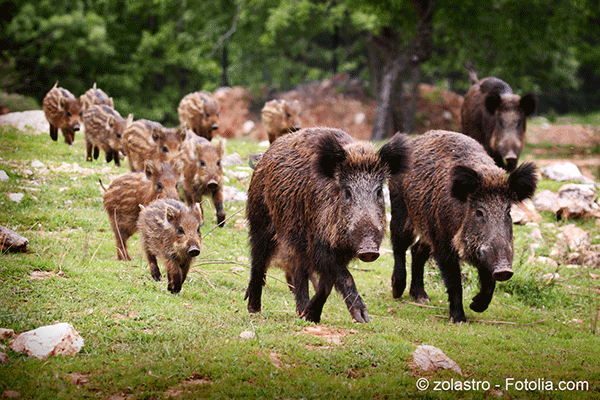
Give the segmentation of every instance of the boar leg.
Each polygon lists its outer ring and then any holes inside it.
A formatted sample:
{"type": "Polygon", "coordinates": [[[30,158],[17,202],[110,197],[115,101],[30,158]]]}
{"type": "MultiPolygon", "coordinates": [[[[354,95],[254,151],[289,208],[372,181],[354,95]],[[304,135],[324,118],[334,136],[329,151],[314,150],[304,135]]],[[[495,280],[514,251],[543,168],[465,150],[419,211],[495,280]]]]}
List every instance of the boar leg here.
{"type": "Polygon", "coordinates": [[[219,227],[224,227],[224,223],[226,215],[223,205],[223,196],[222,189],[218,189],[213,195],[212,198],[216,213],[217,219],[217,223],[219,227]]]}
{"type": "Polygon", "coordinates": [[[92,151],[93,147],[92,144],[86,141],[86,161],[91,162],[92,160],[92,151]]]}
{"type": "Polygon", "coordinates": [[[321,316],[323,307],[326,301],[330,294],[334,284],[333,279],[329,274],[323,274],[319,281],[319,285],[314,296],[310,300],[304,312],[301,316],[307,320],[315,323],[319,323],[321,316]]]}
{"type": "Polygon", "coordinates": [[[406,287],[406,251],[413,242],[414,236],[411,232],[405,231],[400,234],[392,230],[391,236],[394,258],[394,266],[391,281],[393,298],[400,298],[402,295],[406,287]]]}
{"type": "Polygon", "coordinates": [[[250,231],[251,257],[251,267],[249,284],[245,294],[244,299],[248,299],[248,311],[251,313],[257,313],[261,311],[261,302],[262,288],[265,283],[266,271],[272,257],[275,253],[277,248],[275,233],[271,225],[268,215],[268,211],[261,207],[256,207],[258,208],[248,212],[249,217],[250,231]]]}
{"type": "Polygon", "coordinates": [[[57,141],[58,137],[58,129],[57,127],[50,124],[50,136],[53,141],[57,141]]]}
{"type": "Polygon", "coordinates": [[[161,274],[159,269],[158,266],[156,257],[152,254],[148,252],[146,252],[146,254],[149,265],[151,275],[155,281],[160,281],[161,279],[161,274]]]}
{"type": "Polygon", "coordinates": [[[182,276],[182,272],[178,264],[173,260],[166,260],[166,267],[168,278],[168,285],[167,287],[170,292],[174,294],[180,292],[182,285],[183,281],[182,276]]]}
{"type": "Polygon", "coordinates": [[[298,315],[303,315],[308,305],[310,299],[309,294],[309,288],[308,284],[309,276],[308,270],[309,266],[305,263],[309,258],[304,254],[296,257],[292,278],[292,283],[294,287],[292,291],[295,295],[296,303],[296,310],[298,315]]]}
{"type": "Polygon", "coordinates": [[[63,134],[65,141],[65,143],[71,146],[74,140],[74,131],[71,129],[63,129],[63,134]]]}
{"type": "Polygon", "coordinates": [[[483,267],[484,268],[478,268],[479,272],[480,288],[480,292],[474,297],[470,307],[473,311],[477,312],[481,312],[485,311],[488,307],[492,299],[495,288],[495,281],[491,273],[487,268],[483,267]]]}
{"type": "Polygon", "coordinates": [[[450,317],[455,323],[462,322],[466,322],[462,301],[462,293],[461,274],[459,260],[458,256],[449,249],[442,249],[439,253],[444,256],[436,260],[438,264],[442,278],[447,289],[449,302],[449,311],[450,317]]]}
{"type": "Polygon", "coordinates": [[[424,283],[423,279],[424,275],[424,266],[430,256],[430,246],[424,243],[419,239],[411,248],[411,255],[412,259],[411,270],[411,280],[410,295],[416,302],[421,303],[429,302],[429,298],[424,288],[424,283]]]}
{"type": "Polygon", "coordinates": [[[361,323],[365,323],[370,321],[366,306],[356,287],[354,280],[352,276],[345,266],[338,272],[335,284],[336,289],[341,293],[345,301],[349,311],[355,321],[361,323]]]}
{"type": "Polygon", "coordinates": [[[94,145],[93,152],[93,156],[94,160],[97,160],[99,156],[99,151],[100,151],[99,147],[95,146],[94,145]]]}

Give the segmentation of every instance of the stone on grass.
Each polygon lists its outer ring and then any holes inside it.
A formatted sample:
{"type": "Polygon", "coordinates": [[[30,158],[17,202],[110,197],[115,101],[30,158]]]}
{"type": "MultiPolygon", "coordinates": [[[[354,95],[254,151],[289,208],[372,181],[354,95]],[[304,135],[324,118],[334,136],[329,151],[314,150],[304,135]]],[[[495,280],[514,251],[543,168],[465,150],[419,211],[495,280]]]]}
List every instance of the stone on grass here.
{"type": "Polygon", "coordinates": [[[456,362],[455,362],[443,353],[443,351],[433,346],[427,345],[421,345],[412,353],[414,364],[426,371],[430,371],[430,372],[447,369],[451,369],[460,374],[462,374],[461,369],[456,362]]]}
{"type": "Polygon", "coordinates": [[[53,325],[43,326],[33,330],[21,333],[13,340],[9,344],[12,350],[19,353],[26,353],[28,356],[40,359],[55,355],[75,355],[80,351],[84,344],[84,340],[78,333],[70,323],[59,323],[53,325]]]}

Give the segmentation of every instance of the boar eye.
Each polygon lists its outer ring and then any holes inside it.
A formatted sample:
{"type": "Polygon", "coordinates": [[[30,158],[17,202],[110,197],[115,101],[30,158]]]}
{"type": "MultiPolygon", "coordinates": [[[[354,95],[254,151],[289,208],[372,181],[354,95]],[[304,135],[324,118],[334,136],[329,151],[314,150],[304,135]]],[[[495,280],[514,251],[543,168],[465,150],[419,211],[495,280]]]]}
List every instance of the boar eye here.
{"type": "Polygon", "coordinates": [[[291,114],[290,113],[286,113],[287,118],[290,118],[291,116],[291,114]]]}
{"type": "Polygon", "coordinates": [[[200,160],[199,163],[200,167],[205,167],[206,165],[206,164],[204,160],[200,160]]]}
{"type": "Polygon", "coordinates": [[[352,200],[352,193],[350,189],[349,188],[345,188],[344,191],[344,196],[346,200],[352,200]]]}
{"type": "Polygon", "coordinates": [[[179,235],[183,235],[185,233],[183,228],[179,226],[177,228],[177,234],[179,235]]]}
{"type": "Polygon", "coordinates": [[[156,186],[157,190],[157,191],[161,191],[164,187],[162,183],[160,182],[158,182],[156,186]]]}
{"type": "Polygon", "coordinates": [[[483,219],[485,216],[485,214],[483,210],[481,209],[477,209],[475,213],[477,218],[483,219]]]}
{"type": "Polygon", "coordinates": [[[376,193],[377,199],[379,199],[383,198],[383,190],[380,186],[380,188],[378,188],[376,193]]]}
{"type": "Polygon", "coordinates": [[[217,166],[220,167],[221,165],[221,160],[218,160],[217,162],[217,166]]]}
{"type": "Polygon", "coordinates": [[[162,146],[161,150],[162,150],[163,153],[168,153],[169,151],[169,150],[166,146],[162,146]]]}
{"type": "Polygon", "coordinates": [[[200,234],[201,234],[201,229],[200,224],[197,229],[197,233],[200,234]]]}
{"type": "Polygon", "coordinates": [[[115,133],[116,137],[119,139],[121,139],[121,134],[117,133],[115,133]]]}
{"type": "Polygon", "coordinates": [[[67,117],[70,117],[71,115],[70,111],[67,110],[66,113],[67,117]]]}
{"type": "Polygon", "coordinates": [[[209,113],[205,113],[205,115],[208,119],[210,116],[210,114],[209,113]]]}

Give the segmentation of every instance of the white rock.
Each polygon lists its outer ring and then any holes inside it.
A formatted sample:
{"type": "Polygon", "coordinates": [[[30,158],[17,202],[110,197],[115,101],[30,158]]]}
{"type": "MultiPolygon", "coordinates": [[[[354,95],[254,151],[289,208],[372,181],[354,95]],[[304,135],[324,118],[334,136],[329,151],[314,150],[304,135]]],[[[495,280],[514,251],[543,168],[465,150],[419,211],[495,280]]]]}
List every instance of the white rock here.
{"type": "Polygon", "coordinates": [[[21,353],[27,353],[28,356],[43,359],[49,356],[58,355],[75,355],[80,351],[84,344],[84,340],[78,333],[70,323],[59,323],[53,325],[45,326],[19,334],[16,339],[12,340],[9,344],[13,351],[21,353]]]}
{"type": "Polygon", "coordinates": [[[559,235],[559,241],[563,236],[565,242],[567,246],[571,251],[575,251],[579,249],[588,247],[591,243],[591,238],[590,233],[572,224],[558,228],[563,233],[559,235]]]}
{"type": "Polygon", "coordinates": [[[223,166],[228,166],[241,165],[245,164],[241,156],[237,153],[232,153],[222,158],[221,162],[223,166]]]}
{"type": "Polygon", "coordinates": [[[436,371],[444,369],[452,369],[462,375],[461,369],[457,363],[444,354],[443,351],[433,346],[427,345],[420,345],[412,354],[414,363],[418,366],[426,371],[436,371]]]}
{"type": "Polygon", "coordinates": [[[354,123],[357,125],[359,125],[365,121],[366,117],[365,113],[361,112],[358,113],[354,115],[354,123]]]}
{"type": "Polygon", "coordinates": [[[246,330],[240,333],[240,338],[243,339],[252,339],[256,337],[256,335],[254,331],[246,330]]]}
{"type": "Polygon", "coordinates": [[[536,209],[534,205],[531,200],[525,199],[524,201],[517,203],[512,204],[511,209],[511,213],[512,219],[514,224],[524,224],[532,222],[540,222],[542,219],[542,217],[536,209]]]}
{"type": "Polygon", "coordinates": [[[247,135],[248,134],[254,129],[255,125],[254,121],[248,120],[247,121],[243,123],[242,128],[243,133],[247,135]]]}
{"type": "Polygon", "coordinates": [[[3,182],[10,180],[8,175],[4,170],[0,170],[0,181],[3,182]]]}
{"type": "Polygon", "coordinates": [[[41,161],[37,160],[33,160],[31,163],[31,166],[34,168],[45,168],[45,166],[41,161]]]}
{"type": "Polygon", "coordinates": [[[587,178],[581,173],[579,169],[575,164],[568,162],[562,163],[556,163],[543,168],[542,167],[541,173],[549,179],[559,181],[573,181],[585,183],[594,183],[591,179],[587,178]]]}
{"type": "Polygon", "coordinates": [[[9,193],[9,198],[10,200],[15,202],[20,203],[24,197],[24,194],[22,193],[9,193]]]}

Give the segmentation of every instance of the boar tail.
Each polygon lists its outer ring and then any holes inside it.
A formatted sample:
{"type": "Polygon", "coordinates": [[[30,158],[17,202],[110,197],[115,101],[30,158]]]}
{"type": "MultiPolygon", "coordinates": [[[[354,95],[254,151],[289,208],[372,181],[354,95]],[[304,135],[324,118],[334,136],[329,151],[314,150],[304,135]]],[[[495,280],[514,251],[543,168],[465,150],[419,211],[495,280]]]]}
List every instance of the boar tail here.
{"type": "Polygon", "coordinates": [[[478,79],[476,71],[475,71],[473,63],[470,61],[466,61],[464,65],[466,69],[467,69],[469,73],[469,77],[471,85],[478,83],[479,79],[478,79]]]}

